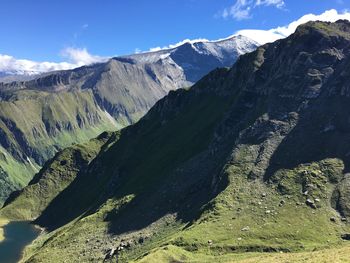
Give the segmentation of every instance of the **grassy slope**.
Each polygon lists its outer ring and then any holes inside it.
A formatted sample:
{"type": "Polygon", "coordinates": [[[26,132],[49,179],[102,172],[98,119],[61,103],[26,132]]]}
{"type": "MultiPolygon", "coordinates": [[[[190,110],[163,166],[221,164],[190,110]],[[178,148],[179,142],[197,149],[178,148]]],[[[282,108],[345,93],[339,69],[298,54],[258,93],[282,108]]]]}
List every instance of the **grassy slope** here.
{"type": "MultiPolygon", "coordinates": [[[[110,199],[99,208],[96,213],[82,216],[68,224],[40,238],[30,247],[26,253],[29,257],[34,254],[41,245],[49,249],[40,249],[40,255],[35,255],[32,260],[47,260],[49,256],[53,260],[57,257],[62,257],[62,251],[56,249],[65,243],[67,258],[78,258],[83,252],[85,255],[84,260],[90,257],[101,258],[104,252],[104,248],[108,248],[113,242],[113,236],[108,234],[110,223],[102,220],[113,211],[130,203],[145,191],[152,191],[163,183],[162,177],[167,176],[168,172],[180,163],[203,150],[206,146],[200,138],[209,142],[215,122],[217,122],[227,106],[227,100],[219,97],[209,97],[205,95],[190,107],[188,106],[183,109],[188,113],[184,116],[175,114],[174,119],[161,126],[160,123],[146,122],[139,134],[132,139],[132,145],[126,144],[121,137],[120,141],[111,147],[109,151],[100,159],[109,164],[104,176],[111,174],[118,162],[124,162],[133,176],[123,184],[123,189],[118,197],[110,199]],[[140,172],[147,173],[149,180],[145,181],[139,176],[140,172]],[[157,155],[147,153],[159,151],[166,153],[157,155]],[[184,127],[174,135],[173,131],[178,127],[184,127]],[[78,246],[75,250],[68,247],[78,246]],[[103,241],[103,245],[98,243],[103,241]]],[[[82,200],[85,191],[81,189],[80,197],[69,196],[77,202],[74,206],[79,208],[79,202],[84,203],[88,197],[96,200],[94,192],[88,190],[88,196],[82,200]]],[[[108,181],[108,178],[99,177],[98,184],[102,181],[108,181]]],[[[68,214],[70,209],[66,206],[66,210],[68,214]]],[[[177,230],[177,226],[174,226],[173,230],[177,230]]],[[[98,189],[95,178],[94,183],[98,189]]]]}
{"type": "Polygon", "coordinates": [[[327,263],[331,262],[338,263],[345,263],[350,262],[349,256],[350,250],[350,246],[342,246],[329,249],[325,249],[309,252],[287,253],[228,253],[221,255],[210,255],[198,253],[189,253],[189,252],[170,245],[155,251],[138,262],[142,263],[163,262],[188,262],[192,263],[221,262],[229,263],[233,262],[248,263],[292,263],[299,263],[303,262],[312,263],[327,263]]]}
{"type": "Polygon", "coordinates": [[[74,146],[67,148],[60,152],[42,168],[25,189],[12,193],[11,198],[11,204],[2,209],[0,213],[0,242],[3,238],[3,231],[1,227],[5,225],[10,221],[19,220],[32,220],[39,216],[40,214],[57,195],[62,191],[78,176],[81,171],[85,169],[89,163],[100,151],[102,147],[106,147],[109,140],[116,137],[118,133],[109,133],[105,132],[97,138],[83,144],[74,146]]]}
{"type": "MultiPolygon", "coordinates": [[[[293,191],[284,196],[272,186],[255,181],[250,181],[241,176],[248,167],[231,166],[227,170],[231,182],[228,188],[213,200],[209,209],[195,222],[190,227],[183,229],[178,234],[173,234],[172,238],[150,252],[139,257],[138,262],[168,262],[177,260],[183,262],[211,262],[214,258],[219,262],[241,262],[242,258],[252,258],[243,262],[287,262],[297,256],[298,262],[315,262],[329,251],[337,251],[337,249],[306,253],[287,253],[279,256],[273,253],[259,254],[251,251],[270,252],[281,252],[310,251],[316,249],[327,249],[344,245],[344,241],[340,238],[340,234],[349,232],[350,228],[348,224],[341,222],[340,217],[330,205],[333,186],[326,177],[327,173],[340,174],[343,168],[341,161],[334,159],[329,159],[324,161],[307,165],[302,165],[292,170],[282,170],[277,172],[275,176],[288,175],[289,180],[284,180],[285,185],[293,186],[293,191]],[[320,177],[312,177],[313,183],[320,186],[313,194],[323,200],[318,203],[319,208],[313,209],[304,204],[306,197],[301,194],[302,185],[295,184],[294,179],[299,178],[304,171],[308,171],[320,177]],[[330,223],[330,219],[333,215],[336,219],[335,223],[330,223]],[[284,205],[280,205],[281,200],[285,201],[284,205]],[[248,231],[241,230],[248,227],[248,231]],[[207,242],[211,240],[211,245],[207,242]]],[[[339,263],[342,257],[349,247],[339,249],[339,263]]]]}
{"type": "Polygon", "coordinates": [[[9,186],[3,185],[0,190],[0,198],[6,198],[10,190],[19,189],[26,185],[32,177],[40,168],[40,160],[46,160],[50,158],[60,149],[69,146],[74,143],[80,143],[95,137],[102,132],[108,130],[113,130],[120,128],[96,105],[90,92],[70,93],[65,92],[54,94],[48,94],[44,92],[34,92],[24,91],[15,98],[11,98],[9,102],[4,101],[0,103],[0,127],[3,133],[3,139],[8,145],[7,149],[0,147],[0,166],[5,172],[9,186]],[[8,122],[12,123],[12,131],[9,127],[8,122]],[[78,121],[78,115],[81,120],[80,124],[78,121]],[[58,130],[57,131],[57,127],[62,127],[58,130]],[[22,145],[19,141],[23,141],[22,145]]]}
{"type": "Polygon", "coordinates": [[[10,204],[4,207],[0,213],[0,217],[9,220],[33,220],[38,217],[54,198],[76,179],[77,176],[87,168],[89,164],[96,156],[110,139],[115,137],[117,133],[111,133],[105,132],[95,139],[93,139],[83,144],[77,145],[67,148],[56,154],[54,158],[47,162],[45,166],[40,171],[31,181],[28,186],[22,190],[12,193],[9,200],[10,204]]]}
{"type": "MultiPolygon", "coordinates": [[[[122,236],[126,240],[132,238],[137,240],[141,237],[146,237],[146,242],[141,245],[136,243],[131,251],[127,251],[122,254],[122,259],[144,262],[169,262],[174,259],[183,262],[211,262],[214,258],[219,262],[228,262],[242,260],[249,262],[269,261],[273,259],[277,262],[294,258],[294,253],[288,253],[281,255],[272,252],[285,252],[310,251],[314,249],[340,247],[344,244],[340,237],[342,233],[350,232],[349,226],[341,221],[339,215],[330,206],[330,198],[329,194],[333,186],[328,183],[322,184],[325,188],[327,197],[321,201],[319,209],[313,209],[305,205],[305,197],[299,192],[297,196],[282,195],[269,185],[262,184],[258,182],[250,182],[234,176],[236,167],[230,167],[230,172],[233,183],[221,194],[211,202],[210,208],[203,213],[201,217],[189,226],[184,222],[175,223],[169,214],[143,229],[122,236]],[[329,222],[332,216],[336,217],[336,223],[329,222]],[[284,205],[279,206],[281,199],[286,201],[284,205]],[[249,225],[249,231],[241,230],[249,225]],[[270,252],[260,254],[255,251],[270,252]],[[262,193],[266,193],[266,197],[262,197],[262,193]],[[208,240],[212,240],[212,244],[208,244],[208,240]],[[266,215],[267,210],[273,211],[266,215]]],[[[110,223],[104,219],[109,212],[131,202],[135,196],[131,195],[118,199],[112,199],[108,201],[94,214],[78,218],[65,226],[39,238],[26,251],[27,262],[54,262],[60,258],[68,262],[84,262],[102,260],[105,249],[119,243],[120,238],[108,234],[110,223]]],[[[305,170],[326,172],[320,168],[326,163],[336,170],[342,168],[340,161],[333,159],[319,163],[315,163],[309,166],[301,166],[293,170],[288,171],[284,170],[276,173],[289,173],[292,177],[300,172],[305,170]]],[[[306,253],[296,253],[297,257],[301,260],[303,256],[310,259],[304,262],[314,262],[327,252],[320,251],[319,254],[314,252],[306,253]]],[[[343,248],[338,251],[344,254],[349,249],[343,248]]]]}
{"type": "MultiPolygon", "coordinates": [[[[118,245],[121,239],[132,241],[132,250],[127,250],[121,255],[124,260],[141,260],[154,250],[156,254],[148,256],[150,262],[170,246],[170,254],[173,260],[186,261],[209,262],[214,258],[222,258],[222,262],[244,258],[249,255],[256,256],[258,254],[239,254],[245,252],[293,252],[338,246],[343,243],[339,235],[350,231],[349,226],[340,220],[340,216],[331,206],[331,194],[334,187],[332,178],[342,175],[343,163],[337,159],[329,159],[310,164],[306,164],[287,170],[278,170],[272,178],[281,184],[248,179],[254,157],[251,153],[253,145],[242,148],[234,164],[228,162],[224,170],[229,182],[224,191],[202,207],[200,217],[189,221],[181,214],[187,211],[177,210],[176,202],[168,207],[167,203],[177,198],[166,194],[159,200],[165,182],[174,180],[169,173],[173,168],[203,151],[205,144],[196,144],[198,138],[211,138],[210,130],[207,126],[212,115],[214,121],[226,107],[224,101],[212,98],[208,100],[201,98],[204,104],[194,103],[193,112],[188,108],[184,107],[186,114],[175,118],[162,126],[142,126],[147,129],[142,131],[129,143],[124,143],[122,139],[110,148],[103,161],[110,164],[104,174],[107,178],[98,178],[108,182],[108,176],[117,169],[121,162],[125,162],[128,176],[116,196],[103,203],[96,211],[88,214],[84,212],[69,223],[37,239],[26,251],[25,255],[26,262],[54,262],[58,260],[69,262],[101,261],[107,248],[118,245]],[[302,193],[304,181],[317,186],[310,196],[315,199],[320,198],[319,208],[313,209],[305,204],[306,198],[302,193]],[[184,127],[175,134],[170,132],[176,127],[184,127]],[[150,211],[154,211],[156,217],[148,218],[150,211]],[[330,220],[333,215],[337,219],[334,224],[330,220]],[[185,138],[188,134],[187,140],[179,141],[178,138],[185,138]],[[127,227],[119,230],[118,225],[127,227]],[[216,116],[212,109],[218,109],[216,116]],[[192,114],[199,117],[192,119],[192,114]],[[209,107],[208,102],[214,103],[209,107]],[[241,230],[248,227],[248,231],[241,230]],[[284,203],[280,206],[282,199],[284,203]]],[[[195,196],[181,199],[181,191],[178,197],[183,208],[188,207],[189,213],[195,213],[195,196]]],[[[80,196],[87,192],[93,200],[96,193],[81,189],[80,196]]],[[[169,262],[169,256],[159,258],[156,262],[169,262]]],[[[83,200],[70,195],[73,200],[83,200]]],[[[177,180],[189,180],[185,177],[177,180]]]]}
{"type": "Polygon", "coordinates": [[[287,187],[291,187],[289,194],[283,195],[273,187],[256,182],[250,182],[236,175],[242,175],[247,167],[229,167],[227,171],[230,175],[231,183],[227,189],[212,201],[213,207],[202,215],[200,219],[188,228],[175,235],[170,242],[163,242],[166,244],[140,257],[136,262],[169,262],[173,261],[188,262],[212,262],[215,258],[215,262],[350,262],[347,254],[350,248],[339,236],[343,233],[349,232],[350,228],[346,223],[342,222],[335,210],[330,207],[332,190],[334,187],[327,178],[327,174],[338,175],[343,169],[341,160],[329,159],[321,162],[300,166],[292,170],[279,170],[274,176],[284,176],[283,184],[287,187]],[[295,179],[301,179],[299,174],[303,174],[309,170],[314,184],[319,186],[313,193],[315,198],[319,197],[322,201],[318,203],[319,209],[313,209],[305,205],[305,197],[301,193],[302,184],[295,184],[295,179]],[[248,251],[272,251],[281,253],[257,253],[248,251]],[[336,217],[336,223],[330,223],[330,217],[336,217]],[[280,200],[285,200],[284,204],[280,206],[280,200]],[[241,230],[248,226],[248,231],[241,230]],[[212,244],[208,244],[208,240],[212,240],[212,244]],[[316,248],[317,252],[309,252],[316,248]],[[296,253],[295,251],[309,251],[296,253]],[[271,211],[267,215],[266,211],[271,211]]]}
{"type": "MultiPolygon", "coordinates": [[[[68,262],[87,262],[91,260],[102,260],[105,249],[117,244],[121,238],[128,240],[137,240],[141,237],[148,240],[141,245],[136,242],[133,249],[124,253],[123,258],[130,260],[140,260],[153,249],[162,254],[163,249],[170,246],[175,260],[184,253],[183,261],[190,261],[201,255],[201,261],[210,261],[213,257],[220,256],[224,261],[231,258],[230,253],[257,251],[291,251],[310,250],[321,247],[328,247],[341,244],[340,234],[350,230],[346,224],[341,222],[339,217],[330,204],[331,193],[334,187],[330,179],[342,173],[343,165],[340,160],[332,159],[301,166],[291,170],[279,170],[272,178],[278,178],[286,190],[282,195],[276,184],[266,184],[259,180],[247,180],[251,167],[247,166],[252,159],[250,146],[242,148],[235,165],[227,164],[224,168],[229,181],[228,187],[209,203],[203,207],[201,216],[189,224],[185,221],[177,220],[171,210],[153,221],[153,223],[116,237],[110,232],[114,221],[118,222],[118,217],[109,219],[110,215],[122,213],[133,224],[131,217],[140,217],[136,212],[120,209],[137,202],[138,197],[145,191],[149,193],[163,186],[162,176],[169,176],[167,171],[202,151],[206,144],[196,145],[196,138],[210,138],[210,118],[215,121],[225,109],[225,100],[210,98],[210,100],[200,99],[201,103],[194,103],[194,107],[184,109],[187,114],[176,117],[162,126],[141,126],[145,129],[132,139],[132,144],[124,144],[122,139],[108,150],[103,162],[109,163],[109,170],[113,171],[118,163],[126,161],[129,177],[117,196],[104,203],[95,213],[83,214],[68,224],[38,239],[26,251],[27,262],[53,261],[63,256],[68,262]],[[312,193],[312,198],[321,198],[319,209],[313,209],[305,205],[305,198],[302,194],[303,180],[299,181],[305,170],[314,176],[305,179],[320,187],[312,193]],[[184,127],[175,134],[171,133],[176,127],[184,127]],[[332,215],[338,219],[336,223],[329,222],[332,215]],[[147,174],[147,182],[142,179],[141,174],[147,174]],[[182,141],[178,138],[186,138],[186,135],[195,135],[182,141]],[[241,231],[248,226],[250,231],[241,231]],[[167,154],[146,154],[151,152],[167,154]],[[212,245],[208,245],[208,240],[212,240],[212,245]],[[283,205],[279,205],[282,200],[286,201],[283,205]],[[129,159],[124,155],[132,155],[129,159]]],[[[151,195],[141,203],[146,207],[153,202],[151,195]]],[[[165,205],[158,198],[157,205],[165,205]]],[[[104,174],[109,174],[108,169],[104,174]]],[[[233,258],[238,256],[234,253],[233,258]]]]}

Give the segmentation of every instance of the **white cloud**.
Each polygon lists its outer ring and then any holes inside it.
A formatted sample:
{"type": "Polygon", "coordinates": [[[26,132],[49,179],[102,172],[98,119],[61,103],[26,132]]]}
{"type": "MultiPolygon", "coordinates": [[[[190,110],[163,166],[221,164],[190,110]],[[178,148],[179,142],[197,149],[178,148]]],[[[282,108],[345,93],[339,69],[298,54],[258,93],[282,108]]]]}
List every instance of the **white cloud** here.
{"type": "Polygon", "coordinates": [[[50,71],[61,70],[65,70],[75,68],[81,66],[99,62],[105,61],[109,58],[104,57],[96,56],[90,54],[85,48],[81,49],[69,48],[65,48],[61,53],[69,62],[39,62],[23,59],[17,59],[13,57],[8,55],[0,54],[0,71],[5,72],[9,74],[36,74],[50,71]]]}
{"type": "Polygon", "coordinates": [[[76,48],[68,47],[61,51],[61,55],[66,58],[72,63],[78,66],[88,65],[94,63],[106,61],[109,58],[94,55],[90,54],[86,48],[76,48]]]}
{"type": "Polygon", "coordinates": [[[43,72],[58,70],[62,70],[74,68],[76,65],[70,63],[64,62],[59,63],[49,62],[37,62],[29,60],[23,59],[17,59],[11,56],[7,55],[0,54],[0,71],[5,72],[9,74],[37,74],[43,72]]]}
{"type": "Polygon", "coordinates": [[[290,35],[295,32],[296,28],[300,25],[305,23],[309,21],[323,21],[334,22],[340,19],[350,20],[350,12],[345,10],[344,12],[340,13],[334,9],[330,9],[319,15],[309,14],[303,16],[299,19],[285,26],[279,27],[273,29],[267,30],[260,30],[248,29],[237,31],[234,35],[242,35],[250,38],[256,41],[261,44],[265,44],[266,43],[275,41],[278,39],[284,38],[290,35]]]}
{"type": "MultiPolygon", "coordinates": [[[[234,36],[242,35],[254,40],[260,44],[264,44],[269,42],[273,42],[279,39],[284,38],[290,35],[295,32],[296,28],[300,25],[305,23],[309,21],[323,21],[334,22],[340,19],[345,19],[350,21],[350,10],[345,10],[340,13],[334,9],[330,9],[319,15],[312,14],[308,14],[303,16],[298,20],[294,21],[287,25],[267,30],[249,29],[245,29],[237,31],[234,35],[228,36],[230,37],[219,39],[213,41],[218,41],[228,39],[234,36]]],[[[185,43],[208,42],[211,40],[205,39],[195,39],[193,40],[187,39],[179,42],[178,43],[162,47],[155,47],[150,49],[149,52],[154,52],[166,49],[174,48],[179,46],[185,43]]],[[[262,5],[266,5],[271,4],[278,6],[278,4],[284,4],[284,2],[279,0],[257,0],[256,4],[262,5]]],[[[138,53],[142,53],[141,52],[138,48],[138,53]]]]}
{"type": "Polygon", "coordinates": [[[277,8],[282,8],[285,6],[285,2],[282,0],[236,0],[235,4],[229,7],[224,9],[221,14],[222,18],[227,18],[231,17],[236,20],[240,21],[241,20],[248,19],[252,18],[252,17],[251,13],[253,9],[262,6],[273,6],[277,8]]]}
{"type": "Polygon", "coordinates": [[[264,5],[267,6],[276,6],[277,8],[281,8],[285,6],[285,2],[282,0],[257,0],[255,5],[258,6],[264,5]]]}
{"type": "MultiPolygon", "coordinates": [[[[209,40],[208,39],[200,38],[198,39],[192,39],[194,40],[186,39],[181,41],[175,44],[171,44],[167,46],[161,47],[156,47],[152,48],[147,52],[154,52],[162,50],[175,48],[182,45],[186,43],[190,43],[205,42],[209,42],[209,40]]],[[[141,53],[140,51],[139,53],[141,53]]]]}
{"type": "Polygon", "coordinates": [[[251,5],[252,5],[252,1],[248,0],[237,0],[235,4],[228,8],[224,9],[224,10],[222,13],[222,17],[225,18],[231,17],[237,20],[240,20],[249,19],[251,16],[250,12],[252,8],[251,5]]]}

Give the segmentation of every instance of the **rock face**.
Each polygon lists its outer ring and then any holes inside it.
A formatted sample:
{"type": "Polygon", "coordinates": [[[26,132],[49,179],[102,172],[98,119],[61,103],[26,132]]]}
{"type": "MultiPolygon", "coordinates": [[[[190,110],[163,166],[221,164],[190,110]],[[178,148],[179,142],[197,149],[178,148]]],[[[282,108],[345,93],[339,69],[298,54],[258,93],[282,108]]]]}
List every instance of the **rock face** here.
{"type": "MultiPolygon", "coordinates": [[[[51,202],[43,207],[35,222],[55,233],[44,236],[32,249],[27,262],[44,262],[57,259],[62,255],[73,258],[88,250],[82,261],[97,261],[103,259],[105,250],[96,246],[93,240],[105,240],[105,247],[114,247],[118,240],[129,240],[133,245],[122,253],[130,261],[145,257],[187,261],[196,256],[208,253],[208,240],[212,240],[208,257],[227,251],[294,251],[338,244],[342,238],[341,233],[350,233],[350,227],[346,222],[349,215],[349,170],[350,128],[349,124],[350,108],[349,84],[350,48],[350,24],[347,20],[334,23],[311,22],[301,26],[290,37],[260,47],[254,52],[241,56],[232,68],[216,69],[196,83],[192,88],[173,91],[156,103],[139,122],[122,130],[119,136],[99,153],[82,173],[51,202]]],[[[7,202],[0,215],[14,219],[17,215],[8,213],[20,205],[21,194],[7,202]]],[[[29,194],[26,199],[34,200],[29,194]]]]}
{"type": "Polygon", "coordinates": [[[0,202],[6,198],[10,192],[26,185],[34,174],[41,166],[59,150],[73,143],[79,143],[94,137],[106,130],[116,130],[133,123],[143,116],[154,104],[171,90],[188,87],[216,67],[231,66],[241,54],[255,50],[256,44],[252,41],[243,37],[236,37],[219,42],[195,43],[189,48],[185,44],[174,49],[125,57],[113,58],[107,62],[65,71],[61,71],[43,74],[28,81],[20,81],[0,84],[0,202]]]}

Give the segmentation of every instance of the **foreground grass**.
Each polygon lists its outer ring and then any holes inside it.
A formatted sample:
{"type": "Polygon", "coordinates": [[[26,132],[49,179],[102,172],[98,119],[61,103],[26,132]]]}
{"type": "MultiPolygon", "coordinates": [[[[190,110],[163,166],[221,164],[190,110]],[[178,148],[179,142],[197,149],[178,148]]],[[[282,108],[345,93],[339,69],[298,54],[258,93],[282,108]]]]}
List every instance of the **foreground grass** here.
{"type": "MultiPolygon", "coordinates": [[[[350,232],[349,225],[341,221],[339,215],[328,205],[332,186],[329,182],[323,182],[322,193],[324,199],[319,202],[319,208],[313,210],[305,204],[298,184],[289,184],[289,180],[306,170],[322,175],[327,174],[328,170],[332,169],[334,175],[344,168],[338,159],[330,159],[317,163],[303,165],[291,170],[279,171],[276,176],[284,176],[283,182],[285,187],[296,186],[289,191],[297,191],[292,195],[283,195],[269,185],[258,181],[252,181],[244,177],[234,175],[244,173],[243,167],[230,166],[227,171],[232,183],[207,206],[200,218],[189,224],[182,222],[172,221],[171,217],[161,218],[156,222],[138,231],[133,231],[120,236],[114,236],[108,231],[110,222],[105,220],[107,213],[132,201],[136,197],[132,196],[122,199],[111,199],[98,209],[96,213],[78,219],[52,232],[42,236],[26,249],[23,262],[76,262],[101,262],[107,249],[119,244],[120,240],[134,240],[131,250],[125,250],[121,256],[121,262],[267,262],[327,262],[331,260],[335,262],[348,262],[346,256],[350,251],[350,246],[343,247],[346,242],[340,238],[341,234],[350,232]],[[147,237],[147,241],[139,245],[137,241],[141,237],[147,237]],[[337,222],[331,222],[330,217],[335,217],[337,222]],[[281,206],[281,200],[285,200],[281,206]]],[[[320,194],[315,187],[313,195],[320,194]]],[[[314,176],[314,181],[320,177],[314,176]]]]}
{"type": "Polygon", "coordinates": [[[290,253],[241,253],[237,254],[233,253],[229,253],[221,255],[210,255],[199,253],[191,253],[174,246],[169,246],[158,249],[152,252],[141,260],[137,261],[139,263],[164,262],[189,262],[193,263],[218,262],[224,262],[257,263],[255,262],[264,263],[297,263],[301,262],[314,263],[326,263],[330,262],[337,263],[350,262],[349,253],[350,255],[350,245],[310,252],[290,253]]]}
{"type": "Polygon", "coordinates": [[[266,263],[274,262],[283,263],[292,262],[297,263],[301,262],[316,263],[324,263],[331,262],[335,263],[346,262],[350,262],[349,253],[350,255],[350,246],[345,246],[347,247],[327,249],[312,252],[294,253],[270,254],[266,254],[255,256],[254,257],[238,261],[244,263],[251,263],[255,262],[266,263]]]}

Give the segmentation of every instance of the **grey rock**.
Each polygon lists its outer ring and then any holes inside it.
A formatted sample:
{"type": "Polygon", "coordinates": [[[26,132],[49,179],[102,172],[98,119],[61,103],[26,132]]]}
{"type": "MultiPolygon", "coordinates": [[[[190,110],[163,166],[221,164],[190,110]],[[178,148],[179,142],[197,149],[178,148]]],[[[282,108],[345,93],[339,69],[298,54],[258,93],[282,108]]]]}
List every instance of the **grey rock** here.
{"type": "Polygon", "coordinates": [[[245,227],[240,230],[243,231],[249,231],[250,229],[250,227],[248,226],[245,227]]]}

